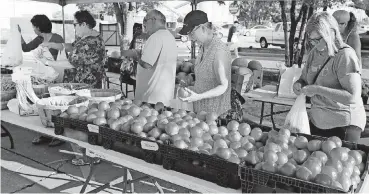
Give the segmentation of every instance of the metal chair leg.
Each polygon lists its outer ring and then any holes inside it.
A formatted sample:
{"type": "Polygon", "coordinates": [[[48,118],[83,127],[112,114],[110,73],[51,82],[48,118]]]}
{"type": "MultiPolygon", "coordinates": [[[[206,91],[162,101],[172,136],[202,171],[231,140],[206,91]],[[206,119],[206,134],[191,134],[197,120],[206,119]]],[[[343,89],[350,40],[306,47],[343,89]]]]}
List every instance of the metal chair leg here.
{"type": "Polygon", "coordinates": [[[8,130],[1,124],[1,128],[4,132],[1,133],[1,137],[9,137],[10,142],[11,146],[11,147],[9,148],[14,149],[14,142],[12,136],[8,130]]]}

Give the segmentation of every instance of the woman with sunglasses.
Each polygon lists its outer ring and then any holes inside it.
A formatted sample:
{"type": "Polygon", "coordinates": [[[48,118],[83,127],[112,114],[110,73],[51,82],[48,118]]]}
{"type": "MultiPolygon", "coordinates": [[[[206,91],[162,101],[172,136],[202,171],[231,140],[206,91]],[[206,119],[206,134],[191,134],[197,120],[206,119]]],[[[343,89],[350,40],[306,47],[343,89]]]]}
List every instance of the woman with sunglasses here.
{"type": "Polygon", "coordinates": [[[300,79],[294,85],[294,92],[298,95],[302,93],[311,98],[310,125],[311,134],[327,137],[337,136],[343,140],[354,142],[358,141],[365,126],[366,118],[363,103],[360,96],[361,92],[361,70],[358,58],[353,49],[344,43],[340,34],[338,24],[334,17],[326,12],[320,12],[313,15],[308,22],[306,27],[307,43],[307,47],[309,51],[308,57],[300,79]]]}
{"type": "MultiPolygon", "coordinates": [[[[31,21],[33,29],[37,37],[28,43],[27,44],[21,35],[21,40],[22,48],[23,52],[30,52],[37,49],[41,44],[46,43],[52,42],[55,43],[64,43],[64,39],[58,34],[50,32],[52,31],[52,24],[48,17],[45,15],[36,15],[32,17],[31,21]]],[[[53,147],[61,145],[65,142],[45,136],[41,136],[36,138],[32,141],[32,144],[37,145],[49,143],[49,147],[53,147]]],[[[50,47],[49,51],[53,59],[50,60],[57,60],[58,55],[59,51],[55,49],[51,48],[50,47]]],[[[21,34],[21,29],[19,25],[18,24],[18,29],[21,34]]]]}
{"type": "Polygon", "coordinates": [[[338,10],[333,13],[333,17],[337,20],[339,27],[340,32],[344,42],[350,46],[354,49],[358,57],[360,62],[361,62],[361,44],[359,35],[357,32],[357,23],[355,15],[351,12],[350,12],[343,10],[338,10]]]}
{"type": "MultiPolygon", "coordinates": [[[[104,67],[105,59],[106,55],[104,41],[98,32],[93,29],[96,25],[96,21],[88,11],[77,11],[74,15],[74,24],[76,36],[76,40],[71,44],[65,44],[49,43],[44,45],[56,49],[61,50],[65,49],[69,54],[68,61],[75,67],[72,69],[66,69],[64,73],[64,83],[85,83],[90,85],[95,88],[102,88],[105,82],[104,81],[106,75],[104,67]]],[[[83,157],[78,156],[78,157],[72,160],[72,164],[78,166],[89,165],[89,163],[84,150],[77,145],[71,144],[73,149],[77,152],[79,151],[83,153],[83,157]]],[[[93,161],[95,164],[100,163],[99,159],[93,161]]]]}
{"type": "Polygon", "coordinates": [[[209,113],[213,112],[223,118],[238,120],[242,119],[242,111],[239,104],[235,103],[231,103],[231,54],[226,44],[217,37],[214,27],[211,22],[208,22],[207,14],[199,10],[195,10],[187,14],[184,20],[184,27],[178,32],[182,35],[188,35],[191,40],[194,41],[200,45],[199,54],[195,62],[195,76],[196,78],[194,86],[186,89],[190,94],[188,98],[180,98],[184,101],[193,102],[193,107],[195,112],[205,111],[209,113]]]}
{"type": "Polygon", "coordinates": [[[65,49],[69,54],[68,61],[75,67],[72,69],[66,69],[64,73],[64,82],[71,83],[85,83],[90,85],[95,88],[102,88],[105,82],[104,81],[106,76],[104,67],[106,55],[104,41],[101,36],[100,33],[93,29],[96,25],[96,22],[92,15],[87,11],[83,10],[84,11],[77,11],[74,15],[74,24],[76,36],[76,40],[71,44],[61,44],[53,43],[45,44],[47,47],[56,49],[61,50],[65,49]]]}

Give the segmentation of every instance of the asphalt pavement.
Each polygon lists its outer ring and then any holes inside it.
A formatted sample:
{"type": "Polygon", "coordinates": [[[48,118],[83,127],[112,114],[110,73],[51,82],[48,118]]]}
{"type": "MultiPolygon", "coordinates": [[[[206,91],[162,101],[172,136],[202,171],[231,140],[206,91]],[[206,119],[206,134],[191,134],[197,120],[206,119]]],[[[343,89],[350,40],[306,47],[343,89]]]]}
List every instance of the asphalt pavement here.
{"type": "MultiPolygon", "coordinates": [[[[58,147],[52,148],[45,145],[40,145],[36,146],[31,143],[32,139],[38,135],[30,130],[7,124],[6,126],[13,136],[15,144],[15,149],[9,149],[10,145],[8,138],[2,138],[1,145],[1,193],[79,193],[82,187],[83,183],[87,176],[89,171],[89,166],[77,167],[71,164],[74,155],[61,153],[60,150],[72,151],[70,144],[68,143],[58,147]]],[[[96,167],[95,174],[92,178],[92,185],[87,187],[86,192],[90,191],[98,186],[114,180],[123,181],[123,172],[122,168],[113,164],[103,161],[96,167]]],[[[153,193],[158,192],[156,188],[153,180],[143,180],[134,184],[133,192],[138,193],[153,193]]],[[[164,192],[171,193],[186,193],[190,192],[188,189],[160,180],[155,179],[162,188],[164,192]]],[[[102,193],[113,193],[120,192],[124,184],[119,183],[110,189],[105,189],[102,193]]],[[[130,170],[130,177],[137,178],[144,176],[144,174],[130,170]]]]}

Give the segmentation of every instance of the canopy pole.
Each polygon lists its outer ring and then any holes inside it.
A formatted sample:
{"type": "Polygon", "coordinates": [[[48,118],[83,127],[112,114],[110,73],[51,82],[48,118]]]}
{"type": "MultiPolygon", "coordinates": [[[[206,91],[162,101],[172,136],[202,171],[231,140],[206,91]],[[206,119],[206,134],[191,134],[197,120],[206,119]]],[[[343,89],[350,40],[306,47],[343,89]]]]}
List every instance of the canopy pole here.
{"type": "MultiPolygon", "coordinates": [[[[196,45],[194,41],[191,41],[191,59],[195,59],[196,57],[196,45]]],[[[192,10],[193,11],[197,9],[197,4],[196,0],[192,1],[194,2],[191,2],[192,10]]]]}
{"type": "Polygon", "coordinates": [[[62,5],[62,20],[63,32],[63,36],[64,42],[66,40],[65,33],[65,22],[64,9],[64,5],[62,5]]]}

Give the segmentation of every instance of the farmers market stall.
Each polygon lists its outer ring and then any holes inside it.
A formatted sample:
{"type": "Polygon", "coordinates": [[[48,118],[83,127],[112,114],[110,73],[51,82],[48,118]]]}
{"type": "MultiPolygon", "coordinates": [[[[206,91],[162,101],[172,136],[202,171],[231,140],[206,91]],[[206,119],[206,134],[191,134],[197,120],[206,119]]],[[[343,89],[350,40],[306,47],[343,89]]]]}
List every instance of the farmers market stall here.
{"type": "Polygon", "coordinates": [[[92,145],[86,142],[81,141],[68,137],[60,135],[55,135],[53,128],[47,128],[42,125],[39,116],[22,117],[13,113],[8,110],[3,110],[1,113],[1,122],[7,126],[10,124],[30,130],[68,142],[76,144],[87,149],[87,153],[92,157],[97,157],[109,162],[124,166],[125,168],[134,170],[169,182],[183,187],[203,193],[240,193],[240,190],[225,188],[210,182],[174,171],[170,170],[166,170],[161,166],[154,164],[149,164],[142,160],[111,150],[107,150],[100,146],[92,145]]]}
{"type": "MultiPolygon", "coordinates": [[[[262,124],[264,117],[269,117],[270,115],[273,126],[273,128],[277,128],[276,127],[273,116],[279,114],[284,113],[289,111],[290,110],[274,112],[274,106],[276,105],[280,105],[290,107],[294,105],[295,99],[291,98],[281,98],[277,96],[277,86],[271,85],[267,85],[260,88],[259,88],[243,94],[244,97],[252,99],[253,101],[260,102],[262,103],[261,110],[260,120],[260,124],[262,124]],[[264,115],[264,108],[265,104],[269,104],[271,105],[270,114],[266,115],[264,115]]],[[[311,104],[307,104],[307,108],[310,108],[311,104]]]]}

